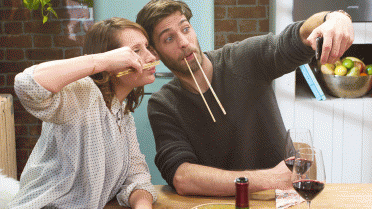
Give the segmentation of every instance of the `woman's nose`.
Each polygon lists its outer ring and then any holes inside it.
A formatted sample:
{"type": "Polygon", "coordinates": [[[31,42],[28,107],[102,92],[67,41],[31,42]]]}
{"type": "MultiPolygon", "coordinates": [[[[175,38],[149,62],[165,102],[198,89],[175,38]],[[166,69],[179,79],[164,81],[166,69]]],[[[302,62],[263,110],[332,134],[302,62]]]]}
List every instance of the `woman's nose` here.
{"type": "Polygon", "coordinates": [[[146,50],[145,59],[146,63],[153,62],[157,59],[153,52],[149,50],[146,50]]]}

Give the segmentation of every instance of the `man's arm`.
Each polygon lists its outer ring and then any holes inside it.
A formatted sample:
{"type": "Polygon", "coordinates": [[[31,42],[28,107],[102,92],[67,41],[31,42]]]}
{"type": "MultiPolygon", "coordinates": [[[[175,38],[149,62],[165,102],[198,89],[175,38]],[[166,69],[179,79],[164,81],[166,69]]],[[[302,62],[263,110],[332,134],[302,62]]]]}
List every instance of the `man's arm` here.
{"type": "Polygon", "coordinates": [[[217,196],[235,196],[235,185],[234,180],[239,177],[243,176],[249,178],[249,191],[252,192],[271,189],[288,189],[292,188],[291,177],[291,172],[282,160],[276,167],[269,169],[250,171],[229,171],[196,164],[186,163],[181,164],[178,168],[173,179],[173,183],[178,194],[183,195],[194,195],[217,196]]]}
{"type": "Polygon", "coordinates": [[[323,46],[321,60],[320,58],[321,63],[333,63],[339,59],[344,53],[352,44],[354,40],[354,32],[351,18],[344,13],[337,11],[326,14],[329,12],[322,12],[315,14],[308,19],[303,24],[300,29],[300,34],[302,41],[305,45],[311,46],[315,51],[316,47],[316,37],[323,37],[323,46]],[[325,22],[323,22],[324,18],[327,15],[325,22]]]}

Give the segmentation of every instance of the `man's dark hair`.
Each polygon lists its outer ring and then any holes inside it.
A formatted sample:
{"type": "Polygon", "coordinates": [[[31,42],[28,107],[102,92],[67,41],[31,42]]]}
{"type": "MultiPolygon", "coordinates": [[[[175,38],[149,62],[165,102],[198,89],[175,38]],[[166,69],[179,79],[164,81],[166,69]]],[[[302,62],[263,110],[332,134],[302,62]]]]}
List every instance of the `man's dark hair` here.
{"type": "Polygon", "coordinates": [[[145,29],[149,36],[150,42],[148,43],[154,47],[154,41],[153,32],[155,27],[161,20],[177,11],[181,12],[186,17],[189,22],[192,16],[192,13],[190,9],[187,4],[182,1],[172,0],[152,0],[146,4],[140,11],[137,15],[136,22],[142,26],[145,29]]]}

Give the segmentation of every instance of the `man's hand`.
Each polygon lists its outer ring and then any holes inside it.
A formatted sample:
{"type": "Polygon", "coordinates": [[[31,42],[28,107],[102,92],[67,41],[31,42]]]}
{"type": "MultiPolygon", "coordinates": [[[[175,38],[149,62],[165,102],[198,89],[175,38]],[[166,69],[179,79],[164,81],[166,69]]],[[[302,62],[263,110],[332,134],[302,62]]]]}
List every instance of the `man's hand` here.
{"type": "MultiPolygon", "coordinates": [[[[340,12],[334,11],[336,12],[329,13],[325,22],[320,25],[313,30],[306,40],[311,47],[315,50],[316,48],[316,37],[323,37],[323,44],[322,55],[319,61],[323,64],[328,63],[333,63],[337,61],[352,44],[354,40],[354,31],[351,19],[346,15],[340,12]]],[[[310,18],[303,24],[310,20],[310,18]]],[[[323,16],[321,16],[317,18],[320,18],[323,16]]],[[[317,20],[319,23],[319,19],[317,20]]]]}
{"type": "Polygon", "coordinates": [[[283,159],[278,165],[271,169],[269,169],[273,177],[272,181],[273,189],[278,189],[285,190],[293,188],[292,185],[291,177],[292,175],[292,171],[288,169],[283,159]]]}

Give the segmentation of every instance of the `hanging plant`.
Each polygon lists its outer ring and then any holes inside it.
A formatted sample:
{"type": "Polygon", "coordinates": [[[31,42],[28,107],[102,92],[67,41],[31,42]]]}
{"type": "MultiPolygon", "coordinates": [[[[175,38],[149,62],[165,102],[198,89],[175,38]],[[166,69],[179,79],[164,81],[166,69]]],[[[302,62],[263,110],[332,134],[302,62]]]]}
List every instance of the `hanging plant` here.
{"type": "MultiPolygon", "coordinates": [[[[57,19],[59,17],[52,7],[52,4],[49,2],[52,0],[23,0],[23,3],[26,8],[30,10],[38,10],[40,6],[41,13],[43,17],[43,24],[48,21],[48,17],[51,12],[57,19]]],[[[79,2],[87,2],[89,7],[93,7],[93,0],[79,0],[79,2]]]]}

